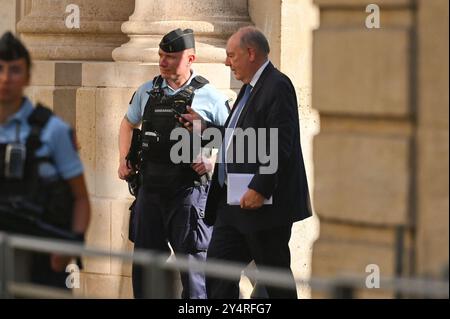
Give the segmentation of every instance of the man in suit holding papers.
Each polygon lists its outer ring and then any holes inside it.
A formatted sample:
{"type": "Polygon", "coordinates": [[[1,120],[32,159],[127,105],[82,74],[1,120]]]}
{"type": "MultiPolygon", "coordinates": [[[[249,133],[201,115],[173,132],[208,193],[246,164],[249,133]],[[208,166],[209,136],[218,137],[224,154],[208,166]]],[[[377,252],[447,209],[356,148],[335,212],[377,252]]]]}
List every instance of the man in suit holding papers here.
{"type": "MultiPolygon", "coordinates": [[[[265,266],[282,268],[289,272],[292,277],[292,289],[281,289],[267,286],[268,298],[297,298],[294,281],[290,267],[291,258],[288,244],[291,236],[292,223],[312,216],[308,187],[300,142],[298,107],[295,90],[289,78],[274,67],[268,58],[270,50],[268,42],[264,35],[254,27],[244,27],[237,32],[228,40],[226,64],[234,73],[236,78],[244,83],[231,113],[224,127],[219,127],[204,121],[202,127],[204,136],[208,128],[221,129],[223,139],[205,209],[206,222],[215,226],[208,252],[208,260],[223,260],[248,263],[254,259],[257,266],[265,266]],[[261,156],[269,152],[269,158],[261,156]]],[[[216,278],[208,278],[206,283],[208,298],[239,298],[239,277],[232,280],[227,280],[216,278]]],[[[189,129],[193,121],[201,119],[199,115],[190,109],[189,114],[180,119],[189,129]]]]}

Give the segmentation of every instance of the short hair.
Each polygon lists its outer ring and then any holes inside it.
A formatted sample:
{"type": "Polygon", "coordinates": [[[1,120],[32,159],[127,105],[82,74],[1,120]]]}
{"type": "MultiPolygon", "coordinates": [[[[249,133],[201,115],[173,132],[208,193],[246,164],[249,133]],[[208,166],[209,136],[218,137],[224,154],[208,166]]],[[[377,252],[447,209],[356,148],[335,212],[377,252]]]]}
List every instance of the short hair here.
{"type": "Polygon", "coordinates": [[[7,61],[12,61],[24,58],[26,63],[29,73],[31,69],[31,58],[29,52],[20,40],[14,36],[11,32],[5,32],[0,39],[0,60],[7,61]]]}
{"type": "Polygon", "coordinates": [[[267,57],[270,52],[270,48],[269,43],[267,39],[263,33],[256,27],[249,26],[247,27],[243,27],[238,30],[238,33],[241,35],[240,40],[240,44],[242,48],[252,47],[256,49],[267,57]]]}
{"type": "Polygon", "coordinates": [[[196,48],[190,48],[185,50],[190,51],[195,55],[196,55],[196,48]]]}

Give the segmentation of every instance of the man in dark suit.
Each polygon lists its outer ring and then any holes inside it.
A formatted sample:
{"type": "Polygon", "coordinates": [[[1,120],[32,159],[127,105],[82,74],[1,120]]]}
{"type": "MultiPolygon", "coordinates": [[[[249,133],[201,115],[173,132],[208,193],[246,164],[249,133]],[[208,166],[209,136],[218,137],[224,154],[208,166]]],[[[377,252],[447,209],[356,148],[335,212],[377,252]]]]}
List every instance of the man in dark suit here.
{"type": "MultiPolygon", "coordinates": [[[[292,223],[312,216],[307,180],[300,143],[300,136],[298,107],[295,90],[288,77],[276,69],[268,59],[270,50],[267,38],[255,27],[244,27],[237,32],[228,40],[226,64],[233,71],[236,78],[244,83],[231,113],[224,127],[218,127],[203,121],[202,129],[213,127],[220,129],[225,138],[220,151],[207,201],[205,212],[206,222],[215,226],[208,252],[208,260],[223,260],[248,263],[254,259],[257,266],[265,266],[281,268],[287,271],[292,278],[292,286],[288,289],[267,287],[268,298],[297,298],[295,284],[290,266],[291,257],[288,244],[291,236],[292,223]],[[268,150],[274,137],[278,147],[275,151],[278,164],[274,171],[266,170],[270,164],[257,158],[256,163],[251,161],[251,153],[258,154],[258,150],[252,149],[256,143],[244,143],[243,164],[232,160],[228,153],[236,154],[239,150],[236,145],[238,130],[254,129],[257,141],[263,141],[268,150]],[[255,174],[248,185],[248,190],[242,197],[239,205],[227,205],[227,188],[230,183],[228,178],[231,173],[255,174]],[[264,205],[264,201],[272,197],[274,202],[270,205],[264,205]],[[277,130],[277,135],[271,136],[273,129],[277,130]],[[264,132],[266,136],[260,136],[264,132]]],[[[232,280],[225,280],[217,278],[207,278],[207,285],[208,298],[239,298],[239,277],[232,280]]],[[[201,118],[191,109],[189,114],[180,120],[188,127],[192,125],[185,120],[193,121],[201,118]]]]}

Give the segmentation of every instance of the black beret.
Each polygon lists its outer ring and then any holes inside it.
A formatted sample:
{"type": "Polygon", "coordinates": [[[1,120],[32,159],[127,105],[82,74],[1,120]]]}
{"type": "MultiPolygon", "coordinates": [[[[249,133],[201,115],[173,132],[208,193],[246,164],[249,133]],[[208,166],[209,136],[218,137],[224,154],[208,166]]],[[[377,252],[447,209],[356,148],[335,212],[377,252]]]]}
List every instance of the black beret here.
{"type": "Polygon", "coordinates": [[[0,39],[0,60],[7,61],[11,61],[20,59],[24,58],[29,70],[31,67],[31,60],[30,55],[28,51],[19,39],[14,36],[11,32],[6,32],[0,39]]]}
{"type": "Polygon", "coordinates": [[[181,51],[192,48],[195,48],[195,41],[193,31],[194,30],[188,29],[185,30],[177,29],[170,32],[163,37],[160,43],[159,47],[164,51],[168,53],[180,52],[181,51]]]}
{"type": "Polygon", "coordinates": [[[0,40],[0,44],[1,60],[10,61],[22,58],[26,58],[29,55],[27,50],[19,39],[14,36],[11,32],[6,32],[1,36],[0,40]]]}

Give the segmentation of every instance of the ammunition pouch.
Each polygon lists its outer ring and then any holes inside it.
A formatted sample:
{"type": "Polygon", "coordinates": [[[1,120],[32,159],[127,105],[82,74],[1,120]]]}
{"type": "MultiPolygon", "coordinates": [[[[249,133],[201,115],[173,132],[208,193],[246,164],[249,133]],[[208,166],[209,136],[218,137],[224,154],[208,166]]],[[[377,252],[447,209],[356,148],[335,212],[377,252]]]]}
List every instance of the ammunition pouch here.
{"type": "Polygon", "coordinates": [[[172,164],[170,157],[170,152],[172,148],[177,142],[170,139],[170,136],[173,130],[183,126],[179,122],[176,116],[187,112],[187,107],[192,105],[195,95],[196,90],[200,89],[210,82],[202,77],[197,76],[192,79],[191,83],[174,95],[166,95],[162,87],[163,79],[160,75],[153,79],[153,89],[148,93],[149,97],[145,106],[143,115],[141,139],[142,161],[163,164],[172,164]]]}

